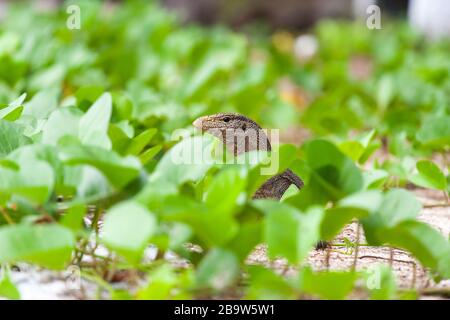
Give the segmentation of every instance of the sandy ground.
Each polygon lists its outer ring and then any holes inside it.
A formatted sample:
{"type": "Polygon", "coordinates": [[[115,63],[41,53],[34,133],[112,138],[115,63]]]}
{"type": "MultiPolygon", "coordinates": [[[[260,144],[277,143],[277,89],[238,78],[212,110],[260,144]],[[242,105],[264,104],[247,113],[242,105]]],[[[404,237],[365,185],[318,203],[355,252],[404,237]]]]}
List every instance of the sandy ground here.
{"type": "MultiPolygon", "coordinates": [[[[443,287],[450,288],[450,280],[445,280],[435,284],[430,277],[426,269],[419,264],[409,253],[402,250],[383,247],[359,246],[358,251],[354,250],[348,251],[345,247],[339,248],[334,247],[328,250],[315,250],[311,251],[306,263],[316,270],[350,270],[355,263],[356,270],[364,270],[375,264],[381,263],[390,264],[395,275],[398,286],[405,289],[414,288],[421,290],[428,288],[439,288],[443,287]]],[[[424,207],[417,219],[429,224],[448,238],[450,233],[450,207],[440,206],[428,208],[424,207]]],[[[267,256],[265,246],[261,245],[248,257],[248,263],[253,264],[260,264],[271,268],[282,274],[289,275],[295,274],[299,268],[288,264],[285,259],[275,259],[271,261],[267,256]]],[[[430,190],[418,189],[413,191],[424,206],[442,204],[444,200],[442,193],[430,190]]],[[[354,222],[343,229],[341,233],[337,236],[333,243],[343,243],[344,237],[353,242],[356,242],[358,224],[354,222]]],[[[359,243],[365,243],[362,227],[360,227],[360,239],[359,243]]],[[[420,298],[430,298],[424,295],[420,298]]]]}
{"type": "MultiPolygon", "coordinates": [[[[411,288],[422,290],[426,288],[439,288],[443,287],[450,288],[450,280],[445,280],[435,284],[429,276],[427,270],[420,265],[411,255],[404,251],[387,247],[358,246],[357,256],[355,250],[349,250],[344,247],[334,247],[328,250],[312,250],[306,262],[316,270],[349,270],[355,265],[357,270],[364,270],[368,267],[381,263],[391,264],[399,287],[406,289],[411,288]]],[[[18,264],[16,268],[12,270],[12,279],[21,293],[22,299],[91,299],[96,297],[98,286],[90,281],[79,278],[77,269],[70,269],[63,272],[55,272],[24,264],[18,264]]],[[[423,209],[418,219],[429,224],[448,238],[450,233],[450,207],[441,206],[427,207],[443,203],[444,199],[441,193],[429,190],[419,189],[413,191],[425,207],[423,209]]],[[[298,266],[289,265],[285,259],[269,259],[266,254],[266,249],[265,245],[259,245],[248,258],[247,263],[263,265],[272,268],[277,272],[288,276],[297,273],[298,266]]],[[[344,237],[355,242],[357,235],[357,223],[354,222],[343,229],[333,243],[343,243],[344,237]]],[[[146,253],[150,261],[157,254],[154,248],[149,248],[146,253]]],[[[360,244],[365,242],[362,228],[360,228],[360,244]]],[[[176,266],[182,263],[174,257],[169,258],[176,266]]],[[[422,295],[422,299],[437,298],[442,298],[438,296],[422,295]]],[[[113,286],[126,287],[125,283],[118,282],[113,286]]],[[[362,299],[365,295],[355,295],[350,298],[362,299]]],[[[96,253],[107,255],[106,249],[100,248],[103,252],[96,253]]]]}

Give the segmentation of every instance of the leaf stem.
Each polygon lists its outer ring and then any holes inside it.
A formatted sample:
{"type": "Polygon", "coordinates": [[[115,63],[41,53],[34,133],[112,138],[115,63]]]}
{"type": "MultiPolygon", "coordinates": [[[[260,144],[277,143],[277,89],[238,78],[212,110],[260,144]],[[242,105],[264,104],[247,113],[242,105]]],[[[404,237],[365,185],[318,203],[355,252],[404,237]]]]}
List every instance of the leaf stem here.
{"type": "Polygon", "coordinates": [[[448,202],[446,203],[439,203],[427,205],[423,205],[423,208],[429,208],[444,207],[450,206],[450,203],[448,202]]]}
{"type": "Polygon", "coordinates": [[[107,290],[109,294],[111,294],[112,295],[114,290],[111,285],[96,275],[91,274],[83,271],[81,271],[81,276],[86,279],[97,284],[98,286],[103,288],[107,290]]]}
{"type": "Polygon", "coordinates": [[[0,207],[0,211],[3,217],[7,222],[7,223],[11,225],[15,224],[14,220],[13,220],[4,207],[0,207]]]}
{"type": "Polygon", "coordinates": [[[357,261],[359,250],[360,231],[360,226],[359,222],[356,222],[356,235],[355,248],[354,257],[352,265],[352,270],[355,271],[356,269],[357,261]]]}

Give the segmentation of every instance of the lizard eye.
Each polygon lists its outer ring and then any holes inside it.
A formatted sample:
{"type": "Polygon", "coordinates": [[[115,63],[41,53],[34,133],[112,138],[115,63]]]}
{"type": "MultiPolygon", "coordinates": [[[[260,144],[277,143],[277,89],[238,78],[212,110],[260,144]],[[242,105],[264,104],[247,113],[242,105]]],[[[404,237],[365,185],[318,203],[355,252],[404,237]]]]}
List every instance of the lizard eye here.
{"type": "Polygon", "coordinates": [[[230,118],[228,117],[224,117],[223,120],[225,122],[229,122],[230,120],[230,118]]]}

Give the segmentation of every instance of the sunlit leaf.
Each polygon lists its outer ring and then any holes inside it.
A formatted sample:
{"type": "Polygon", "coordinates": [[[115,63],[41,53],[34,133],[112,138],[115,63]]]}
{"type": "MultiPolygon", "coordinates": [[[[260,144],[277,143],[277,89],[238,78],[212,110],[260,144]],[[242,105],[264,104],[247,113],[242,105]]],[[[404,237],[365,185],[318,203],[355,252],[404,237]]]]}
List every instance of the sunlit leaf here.
{"type": "Polygon", "coordinates": [[[356,279],[356,275],[354,272],[332,271],[313,272],[310,268],[301,268],[299,275],[299,287],[302,292],[316,296],[317,296],[323,299],[330,299],[332,300],[345,299],[352,290],[356,279]]]}
{"type": "Polygon", "coordinates": [[[106,214],[103,229],[104,233],[102,239],[107,246],[116,251],[133,263],[137,263],[141,257],[143,252],[151,237],[156,230],[157,224],[155,216],[144,207],[134,202],[125,202],[117,205],[110,209],[106,214]]]}
{"type": "Polygon", "coordinates": [[[54,269],[62,269],[69,263],[75,242],[73,234],[70,230],[58,225],[22,225],[16,225],[4,226],[0,228],[0,262],[5,263],[20,262],[20,261],[32,263],[54,269]]]}
{"type": "Polygon", "coordinates": [[[210,251],[203,259],[200,263],[197,270],[196,277],[197,285],[200,287],[205,287],[217,290],[222,290],[230,286],[236,281],[239,274],[239,265],[237,257],[231,252],[220,248],[217,248],[210,251]]]}
{"type": "Polygon", "coordinates": [[[426,188],[430,188],[440,190],[447,190],[447,183],[446,178],[443,172],[439,168],[436,164],[431,161],[427,160],[422,160],[417,162],[416,166],[419,173],[411,177],[411,181],[415,184],[426,188]]]}
{"type": "Polygon", "coordinates": [[[111,149],[111,142],[107,134],[110,119],[112,112],[112,99],[110,93],[105,93],[96,100],[96,101],[80,119],[79,126],[79,136],[81,143],[101,147],[107,149],[111,149]]]}

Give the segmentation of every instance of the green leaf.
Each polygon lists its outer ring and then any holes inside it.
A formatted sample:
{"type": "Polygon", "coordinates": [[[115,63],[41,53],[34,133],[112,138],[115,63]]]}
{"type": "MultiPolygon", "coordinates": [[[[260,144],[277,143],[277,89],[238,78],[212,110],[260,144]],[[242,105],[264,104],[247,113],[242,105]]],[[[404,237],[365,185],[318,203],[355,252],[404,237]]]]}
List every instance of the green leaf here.
{"type": "Polygon", "coordinates": [[[365,235],[368,242],[373,245],[379,245],[383,244],[382,240],[379,237],[378,231],[393,227],[405,221],[414,220],[420,211],[421,209],[421,204],[412,194],[405,190],[401,189],[392,189],[384,194],[383,195],[383,199],[376,210],[375,206],[379,204],[372,202],[371,208],[368,208],[371,213],[370,216],[362,219],[365,235]]]}
{"type": "Polygon", "coordinates": [[[235,253],[242,262],[247,258],[249,254],[258,244],[262,242],[262,222],[258,220],[254,221],[249,221],[241,222],[239,225],[239,229],[237,233],[233,239],[231,239],[227,245],[227,248],[235,253]]]}
{"type": "MultiPolygon", "coordinates": [[[[21,166],[29,166],[33,167],[35,164],[39,167],[40,163],[45,163],[49,165],[53,172],[51,175],[54,177],[54,191],[57,192],[64,188],[64,170],[63,165],[58,156],[58,149],[55,147],[38,143],[27,145],[15,150],[9,156],[8,154],[8,159],[14,161],[21,166]]],[[[37,173],[29,176],[35,176],[39,175],[37,173]]],[[[40,181],[45,179],[36,179],[40,181]]],[[[26,179],[26,176],[23,177],[26,179]]]]}
{"type": "Polygon", "coordinates": [[[111,149],[111,142],[107,133],[112,111],[112,99],[110,93],[103,93],[81,118],[79,124],[79,136],[81,143],[101,147],[107,149],[111,149]]]}
{"type": "Polygon", "coordinates": [[[37,119],[46,119],[50,114],[53,111],[57,108],[58,98],[59,94],[59,90],[55,89],[47,89],[37,93],[29,102],[24,105],[23,115],[30,115],[37,119]]]}
{"type": "Polygon", "coordinates": [[[417,133],[416,137],[418,141],[425,145],[433,148],[442,149],[446,147],[450,146],[450,116],[435,116],[429,118],[422,123],[422,125],[417,133]]]}
{"type": "Polygon", "coordinates": [[[108,130],[108,134],[109,138],[111,141],[113,150],[122,155],[124,155],[127,147],[128,146],[130,142],[130,138],[132,137],[134,133],[133,132],[130,136],[129,133],[131,132],[127,132],[124,127],[117,125],[119,124],[110,124],[108,130]]]}
{"type": "Polygon", "coordinates": [[[271,270],[260,266],[249,266],[250,284],[247,292],[246,299],[276,300],[294,299],[298,296],[293,288],[284,277],[276,274],[271,270]]]}
{"type": "Polygon", "coordinates": [[[299,275],[299,285],[300,291],[309,294],[315,295],[323,299],[338,300],[345,299],[348,295],[353,290],[356,279],[356,273],[352,272],[330,271],[314,272],[309,268],[301,268],[299,275]]]}
{"type": "Polygon", "coordinates": [[[185,95],[188,97],[192,97],[201,95],[208,88],[208,84],[212,83],[216,79],[230,70],[235,65],[242,54],[241,49],[239,46],[238,50],[213,50],[210,54],[205,57],[205,59],[198,69],[193,73],[191,78],[186,82],[185,95]]]}
{"type": "Polygon", "coordinates": [[[411,177],[411,182],[417,185],[422,187],[440,190],[447,190],[447,183],[446,178],[443,172],[439,168],[436,164],[431,161],[427,160],[422,160],[417,162],[416,166],[419,173],[411,177]]]}
{"type": "Polygon", "coordinates": [[[414,220],[419,213],[422,207],[420,203],[416,198],[416,197],[409,192],[405,190],[399,189],[392,189],[385,194],[382,202],[380,207],[377,212],[383,221],[383,226],[394,226],[399,223],[406,220],[414,220]]]}
{"type": "MultiPolygon", "coordinates": [[[[45,68],[41,69],[31,74],[29,81],[29,86],[31,90],[35,91],[44,90],[49,90],[46,88],[54,88],[56,89],[62,87],[62,82],[66,73],[65,65],[61,63],[57,63],[45,68]]],[[[47,109],[39,107],[39,111],[43,111],[47,109]]],[[[41,116],[35,115],[38,119],[41,116]]]]}
{"type": "Polygon", "coordinates": [[[192,228],[189,226],[183,223],[173,223],[170,228],[169,235],[169,241],[168,246],[171,250],[175,250],[184,249],[184,247],[185,243],[189,241],[189,240],[193,235],[192,228]]]}
{"type": "MultiPolygon", "coordinates": [[[[346,195],[353,193],[362,189],[363,183],[361,173],[351,160],[346,157],[330,142],[323,140],[313,140],[305,146],[306,157],[308,165],[314,172],[311,178],[317,181],[316,185],[332,199],[339,199],[346,195]]],[[[317,192],[321,192],[319,189],[317,192]]]]}
{"type": "Polygon", "coordinates": [[[153,300],[157,299],[161,300],[162,299],[176,300],[183,299],[193,299],[190,292],[194,284],[194,275],[192,270],[176,270],[171,266],[165,264],[149,272],[149,283],[137,292],[137,299],[149,299],[153,300]]]}
{"type": "Polygon", "coordinates": [[[428,225],[424,223],[416,221],[403,221],[403,222],[391,228],[377,230],[378,236],[381,241],[396,247],[402,248],[412,253],[423,265],[436,271],[445,278],[450,278],[450,243],[437,231],[428,225]]]}
{"type": "Polygon", "coordinates": [[[320,238],[320,225],[324,214],[323,210],[317,207],[311,208],[306,212],[302,212],[284,203],[280,203],[268,200],[255,201],[255,206],[267,214],[265,221],[264,232],[264,239],[268,246],[268,253],[270,257],[283,256],[293,263],[300,263],[307,255],[310,250],[320,238]]]}
{"type": "Polygon", "coordinates": [[[105,90],[106,89],[102,86],[94,85],[87,85],[79,88],[75,94],[76,99],[78,104],[82,110],[87,110],[88,106],[95,102],[102,94],[105,90]]]}
{"type": "Polygon", "coordinates": [[[74,204],[69,207],[66,211],[64,215],[61,220],[61,225],[62,225],[70,229],[75,232],[81,230],[83,225],[83,219],[86,213],[86,205],[82,204],[74,204]]]}
{"type": "Polygon", "coordinates": [[[366,161],[371,154],[380,146],[375,144],[369,145],[375,135],[375,130],[371,130],[370,132],[365,133],[359,137],[355,140],[345,141],[339,144],[339,149],[351,159],[356,162],[359,161],[362,163],[366,161]]]}
{"type": "Polygon", "coordinates": [[[42,142],[46,144],[57,145],[61,138],[69,136],[72,137],[78,137],[79,127],[79,123],[81,118],[83,114],[78,108],[72,107],[62,107],[64,108],[59,108],[51,113],[47,121],[44,126],[42,136],[42,142]]]}
{"type": "Polygon", "coordinates": [[[203,258],[198,267],[196,274],[196,278],[197,286],[203,288],[209,288],[217,290],[223,290],[235,283],[239,275],[239,262],[234,253],[224,249],[218,248],[214,248],[203,258]]]}
{"type": "Polygon", "coordinates": [[[367,211],[372,213],[377,211],[380,207],[384,200],[383,193],[377,190],[371,190],[367,191],[363,191],[349,196],[339,201],[338,207],[351,208],[356,208],[367,211]]]}
{"type": "Polygon", "coordinates": [[[229,241],[238,233],[239,225],[233,215],[225,212],[217,211],[213,208],[202,207],[198,209],[196,213],[192,218],[192,223],[199,237],[209,245],[221,246],[226,244],[229,241]]]}
{"type": "Polygon", "coordinates": [[[278,172],[279,172],[283,171],[289,167],[292,162],[296,159],[298,151],[298,148],[291,144],[283,144],[276,148],[272,151],[271,159],[277,159],[279,162],[279,168],[278,172]]]}
{"type": "Polygon", "coordinates": [[[116,251],[132,263],[138,263],[148,242],[156,230],[157,224],[155,216],[143,206],[135,202],[128,201],[120,203],[109,209],[105,217],[103,229],[104,233],[102,239],[105,244],[111,249],[116,251]]]}
{"type": "Polygon", "coordinates": [[[20,298],[20,293],[16,286],[15,285],[11,280],[10,276],[9,271],[3,270],[3,276],[0,280],[0,297],[4,297],[8,299],[15,300],[19,300],[20,298]]]}
{"type": "Polygon", "coordinates": [[[178,283],[177,275],[172,268],[166,265],[164,265],[152,271],[149,275],[149,281],[148,285],[140,289],[137,293],[137,299],[148,300],[157,300],[168,299],[172,298],[171,295],[178,283]]]}
{"type": "Polygon", "coordinates": [[[346,141],[339,144],[339,149],[350,158],[354,161],[358,161],[358,160],[364,152],[364,148],[360,142],[356,141],[346,141]]]}
{"type": "Polygon", "coordinates": [[[140,153],[139,158],[142,164],[144,165],[148,163],[151,160],[161,151],[162,147],[161,145],[157,145],[146,150],[141,154],[140,153]]]}
{"type": "Polygon", "coordinates": [[[196,181],[204,176],[205,174],[214,163],[213,153],[215,140],[211,137],[205,135],[201,136],[189,137],[184,139],[169,150],[158,163],[153,174],[150,178],[151,183],[158,183],[173,186],[178,186],[188,181],[196,181]]]}
{"type": "Polygon", "coordinates": [[[7,155],[12,151],[18,148],[23,145],[31,143],[31,140],[23,134],[23,130],[22,127],[14,123],[4,120],[0,119],[0,157],[3,157],[7,155]]]}
{"type": "Polygon", "coordinates": [[[377,97],[377,101],[378,107],[384,110],[388,107],[392,100],[395,94],[394,82],[392,77],[390,76],[385,76],[383,77],[382,77],[378,85],[377,97]]]}
{"type": "Polygon", "coordinates": [[[181,195],[165,195],[158,194],[159,188],[151,189],[147,187],[146,190],[150,194],[142,193],[137,197],[139,202],[144,204],[152,210],[159,213],[162,219],[169,221],[183,222],[191,226],[195,233],[202,242],[202,246],[206,248],[210,246],[220,246],[224,245],[235,236],[238,230],[238,224],[232,215],[223,214],[212,209],[207,208],[205,204],[196,201],[189,197],[181,195]]]}
{"type": "Polygon", "coordinates": [[[358,219],[366,217],[370,214],[366,211],[358,208],[337,207],[335,208],[331,208],[326,210],[322,223],[321,228],[321,238],[324,240],[333,240],[336,235],[341,231],[341,229],[351,222],[354,218],[358,219]]]}
{"type": "Polygon", "coordinates": [[[246,195],[245,196],[246,180],[246,171],[242,168],[231,168],[227,170],[222,170],[219,174],[215,176],[206,193],[205,202],[208,207],[214,212],[214,215],[233,215],[236,207],[245,203],[246,195]]]}
{"type": "Polygon", "coordinates": [[[23,109],[23,105],[22,105],[26,97],[26,92],[19,97],[19,98],[12,102],[6,107],[2,109],[0,109],[0,119],[4,119],[10,121],[14,121],[18,119],[22,113],[23,109]]]}
{"type": "Polygon", "coordinates": [[[114,106],[113,113],[113,117],[117,116],[121,119],[124,119],[131,120],[132,118],[134,106],[133,102],[127,94],[117,93],[113,93],[113,108],[114,106]]]}
{"type": "Polygon", "coordinates": [[[392,300],[396,299],[397,292],[397,288],[396,279],[390,267],[386,265],[378,264],[380,265],[374,265],[367,269],[366,279],[366,284],[370,291],[370,298],[373,300],[392,300]]]}
{"type": "Polygon", "coordinates": [[[123,158],[114,152],[93,146],[79,146],[74,145],[70,146],[65,146],[61,151],[61,157],[64,162],[70,165],[88,164],[94,167],[103,173],[111,183],[113,185],[118,188],[122,187],[138,176],[141,168],[140,162],[134,157],[130,156],[123,158]]]}
{"type": "Polygon", "coordinates": [[[52,269],[63,269],[70,261],[75,242],[74,236],[70,230],[58,225],[13,225],[5,226],[0,228],[0,263],[28,262],[52,269]]]}
{"type": "Polygon", "coordinates": [[[0,176],[2,177],[0,180],[0,193],[8,195],[19,195],[37,203],[42,203],[46,202],[53,190],[54,184],[54,174],[52,169],[46,162],[32,159],[19,164],[20,168],[18,171],[13,169],[0,167],[0,176]]]}
{"type": "Polygon", "coordinates": [[[388,172],[384,170],[378,169],[374,169],[376,170],[365,171],[362,173],[364,182],[364,189],[373,189],[380,188],[387,180],[389,176],[388,172]]]}
{"type": "Polygon", "coordinates": [[[157,131],[157,129],[153,128],[144,131],[139,135],[131,140],[131,141],[125,153],[126,154],[134,155],[138,155],[151,140],[153,138],[157,131]]]}

